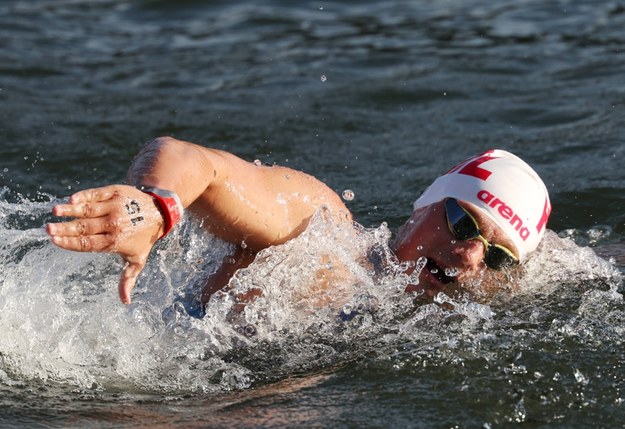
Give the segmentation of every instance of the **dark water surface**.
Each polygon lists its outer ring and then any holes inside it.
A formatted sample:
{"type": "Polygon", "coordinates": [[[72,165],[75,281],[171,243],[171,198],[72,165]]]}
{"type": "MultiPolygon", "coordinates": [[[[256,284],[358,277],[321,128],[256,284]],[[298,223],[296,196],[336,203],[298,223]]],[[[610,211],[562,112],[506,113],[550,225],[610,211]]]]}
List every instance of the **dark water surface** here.
{"type": "MultiPolygon", "coordinates": [[[[622,280],[625,262],[625,2],[574,0],[435,1],[240,1],[6,0],[0,3],[0,252],[0,426],[55,427],[484,427],[625,427],[624,306],[622,280]],[[298,312],[273,313],[269,327],[243,348],[231,342],[224,320],[195,320],[174,304],[204,265],[206,247],[223,256],[224,245],[203,236],[186,223],[179,248],[160,248],[143,283],[167,282],[165,287],[144,287],[132,309],[123,308],[116,302],[115,287],[119,263],[115,258],[62,252],[50,247],[41,230],[52,201],[86,187],[122,181],[133,156],[146,141],[163,134],[235,152],[247,159],[292,166],[321,178],[338,192],[351,188],[357,197],[348,203],[361,225],[377,228],[384,221],[393,229],[409,215],[413,199],[440,173],[471,154],[494,147],[510,150],[530,162],[546,181],[554,208],[546,244],[528,268],[525,294],[488,305],[459,303],[454,313],[432,306],[409,315],[361,321],[359,326],[340,327],[301,316],[306,329],[298,330],[298,312]]],[[[299,275],[307,262],[300,257],[284,273],[283,282],[299,275]]],[[[241,280],[263,281],[263,267],[256,267],[241,280]]],[[[301,240],[292,245],[302,255],[311,244],[301,240]]],[[[381,226],[371,241],[387,233],[381,226]]]]}

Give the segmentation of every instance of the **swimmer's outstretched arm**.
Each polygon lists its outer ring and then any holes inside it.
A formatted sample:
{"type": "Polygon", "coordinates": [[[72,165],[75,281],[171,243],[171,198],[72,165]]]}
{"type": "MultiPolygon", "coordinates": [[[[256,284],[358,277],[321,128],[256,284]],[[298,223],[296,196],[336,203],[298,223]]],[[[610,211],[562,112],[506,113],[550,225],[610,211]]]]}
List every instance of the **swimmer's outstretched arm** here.
{"type": "Polygon", "coordinates": [[[263,166],[247,162],[227,152],[211,149],[166,137],[154,140],[143,148],[132,163],[128,173],[128,185],[113,185],[81,191],[71,196],[69,203],[55,206],[52,213],[56,216],[76,218],[71,221],[47,224],[46,229],[54,244],[68,250],[118,253],[126,263],[119,285],[120,300],[130,304],[130,294],[154,244],[164,231],[163,217],[151,196],[135,188],[140,186],[155,187],[176,192],[185,208],[199,216],[207,228],[222,239],[239,244],[244,243],[249,250],[255,252],[272,245],[280,244],[302,233],[316,208],[327,206],[333,216],[342,221],[351,221],[351,215],[337,194],[320,181],[304,173],[280,166],[263,166]]]}

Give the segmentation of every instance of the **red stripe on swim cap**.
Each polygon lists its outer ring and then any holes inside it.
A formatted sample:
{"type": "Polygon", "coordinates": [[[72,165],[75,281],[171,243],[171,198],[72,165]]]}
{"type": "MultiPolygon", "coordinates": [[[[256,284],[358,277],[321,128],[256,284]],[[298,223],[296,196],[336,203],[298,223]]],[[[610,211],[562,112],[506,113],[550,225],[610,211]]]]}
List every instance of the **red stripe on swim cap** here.
{"type": "Polygon", "coordinates": [[[492,173],[493,172],[484,168],[480,167],[480,165],[490,160],[495,159],[500,157],[492,156],[493,151],[491,150],[457,165],[448,172],[447,174],[453,173],[457,171],[458,174],[462,174],[478,178],[479,179],[485,181],[489,178],[492,173]]]}
{"type": "Polygon", "coordinates": [[[548,198],[547,199],[546,197],[544,206],[543,213],[536,227],[538,233],[539,232],[545,227],[551,212],[551,205],[548,198]]]}

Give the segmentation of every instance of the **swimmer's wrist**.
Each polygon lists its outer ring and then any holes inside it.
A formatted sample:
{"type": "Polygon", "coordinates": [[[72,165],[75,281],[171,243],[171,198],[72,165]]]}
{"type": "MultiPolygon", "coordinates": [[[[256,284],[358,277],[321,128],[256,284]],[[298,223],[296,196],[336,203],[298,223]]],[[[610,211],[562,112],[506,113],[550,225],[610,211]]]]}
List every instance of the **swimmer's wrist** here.
{"type": "Polygon", "coordinates": [[[184,211],[184,209],[180,199],[176,193],[172,191],[150,186],[139,186],[138,189],[152,197],[163,217],[163,226],[164,232],[159,239],[164,238],[182,218],[184,211]]]}

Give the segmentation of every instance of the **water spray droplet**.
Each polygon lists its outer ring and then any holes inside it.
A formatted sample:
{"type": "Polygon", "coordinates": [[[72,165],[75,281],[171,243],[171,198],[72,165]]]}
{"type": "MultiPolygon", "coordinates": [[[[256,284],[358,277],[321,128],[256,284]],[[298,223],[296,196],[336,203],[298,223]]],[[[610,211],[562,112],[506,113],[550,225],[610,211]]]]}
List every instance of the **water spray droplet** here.
{"type": "Polygon", "coordinates": [[[427,259],[425,256],[421,256],[417,261],[415,270],[419,270],[419,272],[425,267],[427,263],[427,259]]]}
{"type": "Polygon", "coordinates": [[[425,267],[427,263],[427,259],[425,256],[421,256],[421,257],[417,259],[415,268],[411,275],[409,280],[411,284],[416,285],[420,284],[419,283],[419,276],[422,271],[425,267]]]}
{"type": "Polygon", "coordinates": [[[577,382],[584,385],[588,383],[588,380],[584,375],[579,369],[575,369],[574,374],[574,376],[577,382]]]}
{"type": "Polygon", "coordinates": [[[353,191],[349,189],[347,189],[342,192],[342,196],[345,201],[351,201],[354,199],[355,195],[353,191]]]}
{"type": "Polygon", "coordinates": [[[514,419],[515,421],[520,423],[525,422],[526,418],[526,408],[525,410],[523,399],[519,400],[515,407],[514,414],[514,419]]]}
{"type": "Polygon", "coordinates": [[[418,245],[416,249],[419,251],[422,251],[423,250],[423,246],[422,245],[418,245]]]}
{"type": "Polygon", "coordinates": [[[321,82],[326,82],[327,80],[327,79],[326,75],[322,74],[320,77],[321,82]]]}
{"type": "Polygon", "coordinates": [[[460,274],[460,270],[457,268],[446,268],[444,271],[446,276],[450,277],[454,277],[459,275],[460,274]]]}
{"type": "Polygon", "coordinates": [[[259,159],[255,159],[253,162],[254,165],[257,166],[261,166],[262,164],[262,163],[259,159]]]}

